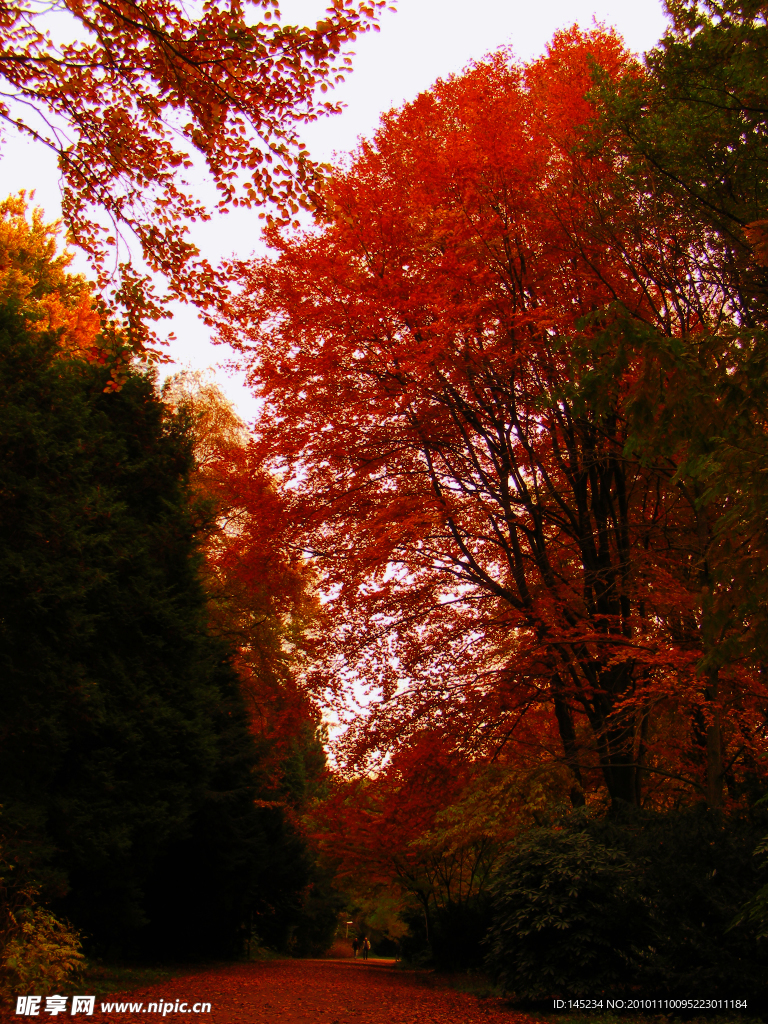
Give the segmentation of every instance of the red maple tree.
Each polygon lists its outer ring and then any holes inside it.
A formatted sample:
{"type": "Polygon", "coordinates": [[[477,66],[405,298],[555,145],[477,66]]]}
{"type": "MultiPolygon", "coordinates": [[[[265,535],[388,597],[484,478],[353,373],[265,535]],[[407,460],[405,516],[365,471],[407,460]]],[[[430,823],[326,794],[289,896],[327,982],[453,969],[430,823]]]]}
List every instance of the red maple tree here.
{"type": "Polygon", "coordinates": [[[276,258],[237,265],[242,290],[221,313],[221,336],[238,349],[264,407],[254,451],[283,480],[295,542],[316,559],[337,618],[327,652],[341,674],[366,682],[379,697],[358,743],[349,741],[356,758],[408,742],[427,722],[492,757],[530,708],[547,706],[561,738],[559,757],[572,770],[572,800],[578,804],[601,780],[613,801],[638,802],[649,786],[661,806],[693,790],[719,806],[725,774],[755,769],[764,684],[742,664],[718,665],[704,678],[696,668],[717,641],[706,616],[707,554],[712,525],[702,519],[696,494],[677,483],[675,457],[650,460],[632,454],[630,422],[650,377],[663,389],[664,370],[645,341],[655,331],[672,337],[700,333],[722,309],[715,288],[693,287],[688,227],[674,212],[623,194],[619,161],[588,147],[595,68],[608,78],[641,74],[614,35],[574,30],[558,35],[542,59],[522,67],[501,51],[384,118],[380,131],[325,183],[318,226],[309,232],[269,231],[276,258]]]}

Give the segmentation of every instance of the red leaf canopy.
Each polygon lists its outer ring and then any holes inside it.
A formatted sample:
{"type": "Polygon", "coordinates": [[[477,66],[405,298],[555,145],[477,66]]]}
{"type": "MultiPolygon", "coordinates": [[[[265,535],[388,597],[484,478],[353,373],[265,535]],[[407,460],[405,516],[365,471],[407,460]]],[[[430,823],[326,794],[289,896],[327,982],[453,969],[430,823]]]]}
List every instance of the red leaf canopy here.
{"type": "Polygon", "coordinates": [[[619,159],[589,154],[595,69],[612,78],[640,73],[613,34],[560,33],[542,60],[520,67],[501,51],[386,117],[373,142],[365,143],[326,185],[318,227],[306,233],[270,232],[276,258],[236,267],[243,290],[222,315],[222,336],[238,348],[263,407],[257,453],[285,482],[296,542],[317,557],[338,617],[327,655],[342,679],[357,677],[383,698],[348,742],[355,757],[393,748],[426,726],[443,731],[472,756],[494,756],[534,708],[546,707],[561,740],[557,755],[573,770],[573,798],[603,783],[614,800],[638,801],[643,785],[652,785],[661,803],[704,786],[704,735],[722,706],[729,705],[728,749],[748,750],[757,684],[737,667],[724,674],[720,694],[704,687],[694,668],[704,652],[699,605],[701,546],[692,498],[672,482],[675,464],[648,465],[628,453],[628,411],[641,383],[663,374],[643,340],[652,331],[675,336],[703,331],[718,296],[690,284],[687,228],[675,212],[623,193],[619,159]]]}

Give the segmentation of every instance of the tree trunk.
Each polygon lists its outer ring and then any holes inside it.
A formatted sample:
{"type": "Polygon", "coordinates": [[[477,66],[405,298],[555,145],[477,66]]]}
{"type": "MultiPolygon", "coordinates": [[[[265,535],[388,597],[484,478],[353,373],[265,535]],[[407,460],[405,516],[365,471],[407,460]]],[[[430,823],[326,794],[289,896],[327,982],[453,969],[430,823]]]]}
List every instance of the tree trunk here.
{"type": "Polygon", "coordinates": [[[570,790],[570,799],[573,807],[580,807],[585,805],[582,776],[578,762],[578,753],[572,714],[567,703],[558,691],[562,684],[559,676],[555,676],[553,680],[553,689],[555,690],[554,707],[567,764],[572,772],[575,781],[570,790]]]}
{"type": "Polygon", "coordinates": [[[723,808],[723,793],[724,787],[722,759],[721,729],[720,712],[715,703],[718,695],[718,669],[712,669],[707,672],[708,682],[704,692],[708,701],[712,702],[711,712],[712,720],[706,730],[707,775],[706,785],[707,803],[710,809],[719,810],[723,808]]]}

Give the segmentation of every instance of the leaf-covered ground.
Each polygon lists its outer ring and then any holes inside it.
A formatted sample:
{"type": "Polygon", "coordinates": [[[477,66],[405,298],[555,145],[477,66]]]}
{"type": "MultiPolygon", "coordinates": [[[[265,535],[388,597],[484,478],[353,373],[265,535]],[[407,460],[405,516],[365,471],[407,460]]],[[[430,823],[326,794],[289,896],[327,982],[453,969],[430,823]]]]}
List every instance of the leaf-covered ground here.
{"type": "Polygon", "coordinates": [[[400,969],[387,962],[280,960],[218,967],[136,991],[113,1000],[143,1004],[142,1012],[103,1012],[98,1005],[110,1001],[106,998],[98,1000],[95,1017],[145,1024],[156,1017],[168,1022],[206,1021],[210,1024],[306,1024],[458,1024],[532,1024],[532,1018],[509,1009],[502,999],[485,998],[425,984],[423,974],[400,969]],[[183,1013],[147,1014],[148,1003],[160,1000],[167,1002],[185,1001],[191,1005],[202,1000],[212,1003],[210,1014],[183,1013]]]}

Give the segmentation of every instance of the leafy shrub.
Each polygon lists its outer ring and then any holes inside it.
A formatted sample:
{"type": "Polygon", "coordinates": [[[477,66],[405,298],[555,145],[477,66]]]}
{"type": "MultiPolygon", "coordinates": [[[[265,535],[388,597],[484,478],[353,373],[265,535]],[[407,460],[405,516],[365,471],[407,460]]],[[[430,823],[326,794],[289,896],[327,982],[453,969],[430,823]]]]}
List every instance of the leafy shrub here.
{"type": "Polygon", "coordinates": [[[751,815],[739,812],[726,816],[708,811],[702,805],[687,812],[664,815],[631,812],[619,820],[594,821],[592,831],[606,844],[623,848],[638,866],[638,879],[651,936],[634,980],[646,990],[665,991],[671,996],[686,997],[707,991],[709,997],[733,998],[735,991],[754,1000],[765,996],[768,973],[768,944],[757,941],[757,928],[750,922],[729,931],[735,914],[760,886],[760,864],[752,853],[766,826],[760,812],[751,815]]]}
{"type": "Polygon", "coordinates": [[[551,827],[532,830],[519,843],[503,867],[493,889],[494,921],[487,940],[490,949],[486,960],[497,983],[520,999],[536,1000],[567,992],[574,996],[591,995],[605,988],[622,988],[635,967],[634,943],[642,940],[637,928],[640,906],[633,863],[622,851],[608,848],[584,831],[572,831],[551,827]]]}
{"type": "Polygon", "coordinates": [[[4,1001],[10,1001],[14,995],[30,993],[43,994],[61,990],[78,974],[85,964],[79,935],[66,923],[61,921],[44,908],[30,904],[13,916],[13,934],[0,953],[0,995],[4,1001]]]}
{"type": "Polygon", "coordinates": [[[48,910],[36,904],[37,890],[4,849],[0,846],[0,1003],[10,1003],[15,995],[28,993],[45,994],[55,990],[61,991],[67,981],[72,980],[84,965],[80,937],[70,926],[57,918],[48,910]]]}
{"type": "Polygon", "coordinates": [[[768,948],[757,941],[756,928],[746,923],[728,930],[737,912],[758,887],[757,866],[751,853],[764,826],[746,815],[719,816],[697,809],[681,814],[659,815],[637,812],[600,820],[577,813],[554,827],[533,829],[520,840],[501,870],[494,888],[494,924],[489,934],[487,962],[498,984],[521,999],[543,999],[554,995],[573,996],[617,993],[632,986],[683,998],[706,992],[708,998],[764,997],[766,987],[768,948]]]}

